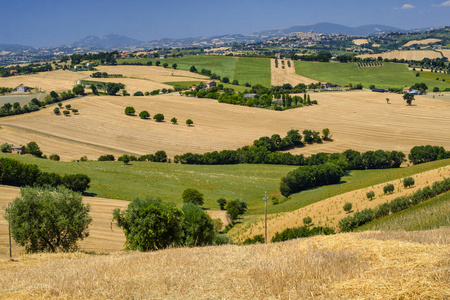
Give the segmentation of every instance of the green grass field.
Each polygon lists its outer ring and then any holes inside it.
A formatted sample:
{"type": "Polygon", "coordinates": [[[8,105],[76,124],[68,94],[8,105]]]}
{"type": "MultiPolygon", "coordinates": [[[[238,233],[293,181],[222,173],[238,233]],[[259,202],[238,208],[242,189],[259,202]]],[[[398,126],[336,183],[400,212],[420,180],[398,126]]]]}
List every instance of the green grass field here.
{"type": "Polygon", "coordinates": [[[235,74],[234,79],[237,79],[241,85],[243,85],[248,82],[252,85],[259,84],[269,87],[271,84],[271,74],[270,59],[266,58],[240,57],[238,60],[235,74]]]}
{"type": "Polygon", "coordinates": [[[432,87],[436,86],[440,87],[436,84],[440,83],[444,83],[446,82],[448,86],[446,87],[450,88],[450,74],[426,72],[418,72],[420,73],[420,77],[418,78],[424,78],[429,79],[433,81],[435,85],[429,86],[428,87],[432,89],[432,87]],[[445,82],[441,81],[445,78],[445,82]],[[438,80],[435,79],[438,78],[438,80]]]}
{"type": "Polygon", "coordinates": [[[439,196],[399,212],[373,221],[358,228],[357,231],[376,230],[404,230],[408,231],[421,230],[427,230],[441,227],[442,226],[450,226],[450,191],[439,196]]]}
{"type": "Polygon", "coordinates": [[[208,69],[222,77],[229,77],[231,81],[234,77],[237,61],[237,57],[225,56],[217,56],[195,55],[190,55],[176,58],[158,59],[138,59],[134,58],[120,59],[117,60],[117,64],[121,64],[124,62],[132,63],[139,62],[143,63],[145,65],[148,61],[152,61],[154,67],[156,62],[156,61],[160,61],[162,66],[163,63],[168,63],[170,69],[172,64],[176,63],[178,69],[190,71],[191,66],[195,66],[199,72],[203,69],[208,69]]]}
{"type": "MultiPolygon", "coordinates": [[[[82,173],[88,175],[91,179],[91,188],[86,192],[95,194],[100,197],[129,200],[136,197],[155,196],[179,205],[182,203],[181,194],[185,188],[195,188],[205,194],[205,208],[218,209],[217,199],[221,197],[231,200],[238,198],[242,198],[248,203],[251,214],[263,214],[264,203],[262,199],[266,190],[270,196],[279,194],[279,186],[281,178],[297,167],[274,165],[251,165],[247,164],[216,166],[204,166],[140,162],[131,162],[129,166],[119,162],[100,162],[96,161],[80,162],[58,162],[27,156],[0,153],[0,157],[7,157],[38,165],[42,171],[64,174],[82,173]]],[[[290,211],[339,194],[411,175],[450,164],[450,159],[405,168],[384,170],[352,171],[342,179],[342,183],[309,190],[293,195],[284,203],[271,207],[271,213],[290,211]]]]}
{"type": "Polygon", "coordinates": [[[165,63],[169,63],[169,68],[175,63],[177,64],[177,68],[183,70],[190,70],[191,66],[195,66],[199,72],[203,69],[207,69],[216,74],[222,77],[228,77],[232,81],[236,78],[239,82],[239,84],[243,85],[247,82],[253,85],[256,84],[260,84],[269,87],[271,83],[270,59],[266,58],[244,57],[218,56],[196,55],[191,55],[178,58],[158,59],[137,59],[133,58],[123,59],[118,59],[117,64],[123,64],[123,62],[134,63],[139,62],[145,65],[148,61],[152,61],[153,65],[159,60],[161,64],[165,63]]]}
{"type": "Polygon", "coordinates": [[[424,82],[429,88],[438,87],[441,89],[450,88],[450,81],[443,82],[434,80],[436,76],[432,79],[415,76],[416,72],[408,70],[407,66],[403,64],[393,63],[383,63],[383,66],[371,67],[364,67],[360,68],[354,63],[324,63],[300,61],[296,61],[295,64],[297,74],[311,78],[321,82],[328,82],[342,86],[346,86],[350,83],[354,84],[361,83],[366,90],[372,84],[379,88],[385,88],[392,87],[401,88],[406,86],[410,86],[416,83],[424,82]]]}

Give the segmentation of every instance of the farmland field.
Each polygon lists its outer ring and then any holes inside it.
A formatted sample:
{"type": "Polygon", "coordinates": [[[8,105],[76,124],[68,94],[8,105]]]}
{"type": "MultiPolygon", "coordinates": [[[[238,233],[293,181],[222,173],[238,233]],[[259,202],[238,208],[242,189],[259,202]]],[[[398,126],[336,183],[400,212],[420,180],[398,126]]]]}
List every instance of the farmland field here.
{"type": "Polygon", "coordinates": [[[352,42],[357,45],[362,45],[367,44],[370,42],[366,39],[354,39],[352,42]]]}
{"type": "Polygon", "coordinates": [[[428,58],[432,59],[437,58],[442,58],[442,54],[440,52],[431,50],[395,50],[393,51],[375,54],[368,54],[358,55],[357,57],[364,59],[365,58],[371,58],[376,59],[379,57],[391,59],[396,59],[415,60],[419,61],[425,59],[423,58],[428,58]]]}
{"type": "Polygon", "coordinates": [[[248,82],[252,85],[259,84],[268,87],[271,85],[271,72],[270,59],[266,58],[258,58],[244,57],[240,57],[237,62],[235,74],[233,78],[238,80],[241,85],[242,85],[248,82]]]}
{"type": "Polygon", "coordinates": [[[23,145],[31,141],[36,141],[46,155],[59,154],[62,160],[78,159],[85,155],[90,159],[96,159],[101,155],[108,154],[121,155],[125,153],[136,155],[141,155],[163,150],[171,157],[188,152],[201,153],[217,150],[236,149],[252,143],[255,139],[277,133],[283,136],[291,129],[312,129],[320,131],[324,128],[330,128],[334,141],[293,149],[292,153],[302,153],[307,155],[320,152],[341,152],[347,149],[362,151],[381,149],[408,152],[413,146],[431,144],[450,148],[450,140],[441,133],[443,128],[450,128],[449,102],[430,99],[425,96],[417,96],[413,106],[407,106],[401,95],[361,91],[357,92],[311,93],[311,99],[318,101],[319,105],[284,111],[278,111],[225,104],[209,99],[200,99],[173,94],[143,97],[99,96],[90,96],[66,101],[79,110],[79,115],[63,116],[56,116],[51,107],[29,114],[5,117],[0,120],[0,141],[23,145]],[[167,121],[159,123],[152,120],[143,120],[135,116],[126,116],[123,109],[130,105],[135,107],[137,114],[143,110],[148,110],[151,116],[159,112],[165,115],[167,121]],[[184,123],[187,118],[194,120],[194,126],[188,128],[184,123]],[[179,125],[172,125],[169,121],[173,116],[179,120],[179,125]],[[386,97],[390,98],[390,104],[386,104],[386,97]]]}
{"type": "Polygon", "coordinates": [[[28,104],[33,98],[37,98],[38,100],[43,101],[47,94],[45,93],[39,93],[35,94],[31,94],[27,95],[19,94],[20,95],[11,94],[0,96],[0,106],[2,106],[6,103],[10,103],[12,104],[16,102],[20,103],[21,106],[28,104]]]}
{"type": "Polygon", "coordinates": [[[375,220],[357,228],[357,231],[378,230],[404,230],[408,231],[419,230],[425,230],[437,228],[444,226],[450,226],[450,192],[448,192],[432,199],[391,215],[375,220]]]}
{"type": "Polygon", "coordinates": [[[288,83],[295,87],[298,83],[303,83],[307,85],[313,83],[317,83],[317,81],[307,77],[298,75],[295,69],[295,65],[294,61],[291,61],[287,59],[280,60],[277,68],[275,59],[271,59],[271,81],[272,85],[277,86],[281,86],[284,84],[288,83]],[[288,65],[288,61],[290,62],[290,66],[288,65]],[[283,60],[285,63],[283,66],[283,60]]]}
{"type": "Polygon", "coordinates": [[[383,63],[383,66],[371,67],[363,67],[359,68],[355,63],[324,63],[312,62],[296,61],[295,66],[297,74],[311,78],[321,82],[328,82],[346,87],[350,82],[354,85],[358,83],[362,83],[364,88],[368,88],[372,84],[379,88],[395,87],[402,88],[406,86],[410,86],[415,83],[422,82],[426,83],[429,87],[436,86],[443,89],[450,86],[450,82],[445,82],[433,80],[425,78],[419,78],[415,77],[415,72],[409,71],[406,65],[393,63],[383,63]]]}
{"type": "Polygon", "coordinates": [[[203,69],[208,69],[222,77],[229,77],[231,80],[234,76],[236,68],[237,58],[229,56],[204,56],[206,55],[190,56],[162,59],[136,59],[132,58],[126,59],[118,59],[116,63],[121,64],[124,62],[133,63],[140,61],[144,64],[148,61],[152,61],[154,67],[157,60],[161,61],[161,65],[164,63],[168,63],[170,68],[175,62],[178,66],[176,67],[181,70],[185,70],[189,71],[191,66],[195,66],[199,72],[203,69]]]}
{"type": "Polygon", "coordinates": [[[429,38],[431,39],[417,40],[412,40],[403,45],[402,47],[407,47],[411,46],[415,44],[420,45],[424,45],[433,44],[441,41],[441,39],[429,38]]]}

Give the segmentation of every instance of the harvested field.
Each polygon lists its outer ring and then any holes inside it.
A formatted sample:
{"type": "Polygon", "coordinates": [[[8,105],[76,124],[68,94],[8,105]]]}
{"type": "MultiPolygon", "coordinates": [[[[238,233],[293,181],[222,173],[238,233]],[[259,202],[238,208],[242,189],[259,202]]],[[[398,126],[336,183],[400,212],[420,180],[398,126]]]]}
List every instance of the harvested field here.
{"type": "Polygon", "coordinates": [[[281,86],[284,84],[288,83],[295,87],[298,83],[303,83],[307,85],[313,83],[317,83],[317,81],[307,77],[296,74],[294,61],[286,59],[279,60],[278,68],[276,68],[275,59],[271,59],[271,84],[274,86],[281,86]],[[280,61],[284,61],[285,62],[284,66],[280,61]],[[290,61],[290,68],[287,62],[287,61],[290,61]]]}
{"type": "MultiPolygon", "coordinates": [[[[323,200],[291,212],[277,214],[268,216],[268,240],[272,239],[276,232],[280,232],[287,228],[303,226],[303,218],[310,216],[313,221],[313,226],[326,226],[331,227],[338,231],[339,229],[338,225],[339,221],[349,215],[343,209],[344,204],[349,202],[353,205],[352,212],[375,207],[381,204],[392,200],[398,197],[412,194],[418,190],[430,185],[433,183],[450,177],[450,166],[446,166],[441,168],[410,176],[415,179],[415,185],[410,188],[404,188],[402,179],[391,181],[357,190],[346,193],[323,200]],[[383,192],[383,187],[391,182],[395,187],[395,193],[386,195],[383,192]],[[370,191],[374,191],[376,196],[372,201],[367,200],[366,193],[370,191]]],[[[249,237],[260,234],[264,234],[264,219],[259,217],[259,221],[255,221],[241,229],[238,227],[233,228],[229,234],[233,239],[242,241],[249,237]]]]}
{"type": "Polygon", "coordinates": [[[429,38],[431,39],[417,40],[412,40],[403,45],[403,47],[409,47],[416,44],[419,45],[424,45],[433,44],[441,41],[441,39],[429,38]]]}
{"type": "Polygon", "coordinates": [[[403,50],[405,51],[393,50],[395,51],[381,53],[377,54],[370,54],[358,55],[357,57],[364,59],[365,58],[371,58],[376,59],[379,57],[391,59],[395,59],[415,60],[419,61],[425,58],[433,59],[436,58],[442,58],[442,54],[440,52],[429,50],[403,50]]]}
{"type": "Polygon", "coordinates": [[[90,78],[89,81],[109,82],[120,83],[125,84],[125,90],[132,95],[138,91],[145,93],[146,91],[151,92],[152,90],[161,89],[166,88],[164,89],[169,89],[173,88],[172,86],[149,80],[142,79],[122,78],[90,78]]]}
{"type": "MultiPolygon", "coordinates": [[[[171,68],[167,68],[152,66],[137,66],[119,65],[117,66],[100,66],[96,67],[97,71],[96,72],[106,72],[109,74],[121,74],[126,77],[141,79],[145,79],[159,83],[169,82],[184,81],[197,81],[201,80],[206,81],[210,79],[205,76],[187,71],[181,70],[175,70],[171,68]]],[[[89,76],[94,72],[82,72],[83,73],[89,76]]],[[[108,81],[112,78],[101,78],[105,81],[108,81]]]]}
{"type": "Polygon", "coordinates": [[[443,49],[438,51],[442,52],[445,57],[450,58],[450,49],[443,49]]]}
{"type": "Polygon", "coordinates": [[[234,149],[250,144],[257,138],[277,133],[284,136],[289,129],[312,129],[320,131],[324,128],[329,128],[335,142],[326,142],[292,150],[293,153],[311,154],[321,152],[340,152],[350,148],[360,151],[380,149],[408,152],[413,146],[431,144],[450,148],[450,140],[442,132],[442,128],[450,128],[449,102],[417,96],[413,106],[406,106],[400,94],[383,94],[363,91],[359,92],[311,93],[311,100],[318,100],[319,105],[289,110],[283,112],[218,103],[214,100],[193,98],[172,94],[147,97],[92,96],[66,101],[79,110],[79,115],[66,116],[55,116],[51,108],[28,114],[1,118],[0,141],[16,144],[25,144],[31,141],[36,141],[45,154],[58,153],[62,160],[78,159],[86,154],[90,159],[97,159],[100,153],[117,155],[125,153],[140,155],[165,150],[169,156],[188,152],[201,153],[217,150],[234,149]],[[142,120],[135,116],[126,116],[123,111],[128,104],[134,106],[138,115],[141,110],[148,110],[151,116],[157,113],[165,114],[166,122],[158,123],[151,120],[142,120]],[[189,118],[194,121],[194,126],[188,128],[183,121],[189,118]],[[179,121],[180,125],[173,125],[168,121],[175,116],[179,121]],[[390,98],[390,104],[386,104],[385,98],[390,98]]]}
{"type": "Polygon", "coordinates": [[[28,104],[33,98],[37,98],[38,100],[43,101],[45,98],[47,94],[45,93],[39,93],[35,94],[10,94],[2,96],[0,96],[0,106],[4,105],[6,103],[10,103],[12,104],[16,102],[19,102],[21,106],[28,104]]]}
{"type": "Polygon", "coordinates": [[[85,79],[89,77],[84,74],[70,71],[56,70],[58,71],[42,72],[36,74],[15,76],[0,78],[0,86],[11,87],[16,87],[22,84],[31,87],[35,87],[38,92],[40,90],[49,94],[51,90],[58,92],[70,90],[76,85],[77,80],[81,79],[85,79]]]}
{"type": "Polygon", "coordinates": [[[352,42],[357,45],[362,45],[367,44],[370,42],[366,39],[354,39],[352,42]]]}
{"type": "Polygon", "coordinates": [[[320,236],[267,245],[236,246],[232,245],[211,247],[168,249],[150,253],[120,252],[108,255],[90,255],[81,253],[61,254],[40,254],[17,257],[14,261],[0,260],[0,269],[3,275],[0,279],[0,291],[2,299],[25,299],[29,298],[56,299],[78,298],[87,299],[121,299],[128,298],[141,299],[145,298],[158,299],[305,299],[313,298],[326,299],[379,299],[383,298],[396,299],[446,299],[450,293],[449,268],[450,228],[441,228],[436,230],[417,232],[377,232],[349,233],[332,236],[320,236]]]}

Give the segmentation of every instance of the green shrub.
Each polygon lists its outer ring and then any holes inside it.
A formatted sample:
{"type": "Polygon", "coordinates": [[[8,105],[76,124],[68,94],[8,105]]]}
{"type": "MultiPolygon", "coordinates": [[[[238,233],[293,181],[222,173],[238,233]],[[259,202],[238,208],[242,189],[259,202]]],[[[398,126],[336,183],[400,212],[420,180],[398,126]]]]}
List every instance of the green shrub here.
{"type": "Polygon", "coordinates": [[[156,122],[160,122],[164,121],[164,115],[160,113],[156,114],[155,114],[153,118],[156,122]]]}
{"type": "Polygon", "coordinates": [[[403,184],[405,188],[408,188],[414,185],[415,184],[415,180],[411,177],[408,177],[403,179],[403,184]]]}
{"type": "Polygon", "coordinates": [[[394,186],[393,184],[389,184],[383,187],[384,194],[389,194],[394,192],[394,186]]]}
{"type": "Polygon", "coordinates": [[[198,191],[198,190],[190,188],[188,188],[183,191],[182,198],[184,203],[192,203],[199,206],[203,205],[204,201],[203,200],[203,194],[198,191]]]}
{"type": "Polygon", "coordinates": [[[58,161],[60,160],[60,156],[56,154],[53,154],[49,156],[50,161],[51,160],[58,161]]]}
{"type": "Polygon", "coordinates": [[[214,244],[213,243],[216,233],[214,221],[199,207],[192,203],[185,203],[182,207],[182,209],[184,216],[182,224],[183,232],[183,244],[187,246],[202,246],[214,244]]]}
{"type": "Polygon", "coordinates": [[[139,117],[142,119],[146,119],[150,117],[150,115],[148,111],[144,110],[145,111],[141,111],[139,114],[139,117]]]}
{"type": "Polygon", "coordinates": [[[343,208],[346,213],[350,213],[352,209],[352,203],[347,202],[347,203],[344,204],[343,208]]]}
{"type": "Polygon", "coordinates": [[[135,114],[135,110],[134,107],[129,106],[125,108],[125,114],[128,115],[133,115],[135,114]]]}
{"type": "Polygon", "coordinates": [[[99,157],[98,160],[99,161],[115,161],[115,159],[114,155],[108,154],[109,155],[104,155],[99,157]]]}
{"type": "Polygon", "coordinates": [[[366,196],[371,202],[375,196],[375,192],[374,191],[370,191],[366,193],[366,196]]]}
{"type": "Polygon", "coordinates": [[[252,238],[246,238],[248,239],[244,240],[243,245],[249,245],[259,243],[264,243],[265,241],[265,239],[263,235],[261,233],[260,235],[256,235],[252,238]]]}

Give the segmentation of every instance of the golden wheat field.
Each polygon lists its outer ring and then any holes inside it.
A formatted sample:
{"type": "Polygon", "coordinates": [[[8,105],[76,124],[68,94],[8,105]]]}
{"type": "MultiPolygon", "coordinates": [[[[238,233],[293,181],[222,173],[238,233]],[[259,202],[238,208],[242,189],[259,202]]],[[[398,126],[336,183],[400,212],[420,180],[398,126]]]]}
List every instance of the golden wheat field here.
{"type": "Polygon", "coordinates": [[[329,128],[333,137],[334,142],[326,142],[292,150],[293,153],[339,152],[350,148],[360,151],[382,149],[408,152],[413,146],[431,144],[450,148],[450,141],[442,131],[446,128],[450,128],[449,102],[417,96],[413,106],[407,106],[401,96],[396,94],[382,94],[363,91],[356,92],[313,93],[310,98],[318,101],[319,105],[293,109],[281,112],[277,111],[218,103],[214,100],[193,98],[174,94],[144,97],[92,96],[66,101],[79,110],[79,114],[66,117],[62,115],[54,115],[52,106],[35,113],[1,118],[0,141],[15,144],[25,144],[31,141],[36,141],[46,155],[55,153],[61,156],[62,160],[78,159],[85,155],[90,159],[96,159],[102,154],[121,155],[125,153],[139,155],[164,150],[171,156],[188,152],[201,153],[217,150],[232,149],[248,145],[261,136],[270,136],[276,133],[284,136],[289,129],[312,129],[320,132],[323,128],[329,128]],[[148,110],[151,116],[161,112],[167,121],[159,123],[152,120],[143,120],[136,116],[125,116],[124,111],[125,107],[130,105],[136,108],[136,114],[143,110],[148,110]],[[193,120],[195,126],[187,127],[184,121],[189,118],[193,120]],[[174,125],[169,122],[172,117],[178,118],[178,125],[174,125]],[[390,97],[390,104],[386,103],[385,97],[390,97]]]}
{"type": "MultiPolygon", "coordinates": [[[[353,205],[352,212],[359,211],[369,208],[374,208],[379,205],[393,200],[395,198],[412,194],[418,190],[430,185],[434,182],[443,180],[450,177],[450,165],[440,168],[411,176],[415,181],[415,185],[410,188],[404,188],[402,179],[391,181],[338,195],[291,212],[273,214],[268,217],[268,239],[270,240],[276,233],[288,228],[303,226],[303,218],[311,217],[313,221],[313,226],[325,226],[333,228],[338,231],[338,225],[339,221],[349,215],[343,209],[344,204],[349,202],[353,205]],[[390,183],[395,186],[395,192],[392,194],[383,194],[383,187],[390,183]],[[365,194],[370,191],[374,191],[376,196],[372,201],[369,201],[365,194]]],[[[232,229],[228,235],[236,241],[243,241],[247,238],[257,235],[264,234],[264,219],[261,217],[256,220],[253,220],[251,224],[243,224],[232,229]]],[[[270,208],[268,212],[270,215],[270,208]]]]}
{"type": "Polygon", "coordinates": [[[274,86],[281,86],[286,83],[288,83],[295,87],[298,83],[303,83],[307,85],[313,83],[317,83],[317,81],[313,79],[303,76],[296,74],[294,61],[286,59],[279,60],[278,69],[275,63],[275,59],[271,59],[271,84],[274,86]],[[290,66],[288,65],[288,61],[290,62],[290,66]]]}
{"type": "Polygon", "coordinates": [[[50,93],[52,90],[58,92],[70,90],[75,86],[78,80],[83,79],[89,79],[88,75],[77,72],[68,71],[60,70],[56,70],[58,71],[45,72],[29,75],[23,75],[1,78],[0,82],[1,86],[14,88],[22,84],[31,87],[35,88],[44,92],[50,93]]]}
{"type": "Polygon", "coordinates": [[[442,58],[442,54],[440,52],[429,50],[394,50],[394,51],[375,54],[368,54],[358,55],[357,57],[364,59],[365,58],[370,58],[376,59],[381,56],[383,59],[397,59],[414,60],[418,61],[422,60],[426,58],[433,59],[438,58],[442,58]]]}
{"type": "Polygon", "coordinates": [[[450,227],[435,230],[416,232],[372,232],[339,234],[332,236],[321,236],[265,245],[236,246],[232,245],[197,248],[176,248],[147,253],[125,252],[91,255],[82,253],[58,254],[41,254],[16,256],[13,261],[0,259],[0,298],[5,299],[210,299],[447,299],[450,295],[450,227]]]}
{"type": "Polygon", "coordinates": [[[421,45],[425,45],[437,43],[441,41],[441,39],[429,38],[431,39],[417,40],[412,40],[403,45],[403,47],[407,47],[411,46],[415,44],[421,45]]]}
{"type": "Polygon", "coordinates": [[[366,39],[354,39],[352,42],[357,45],[362,45],[367,44],[370,42],[366,39]]]}

